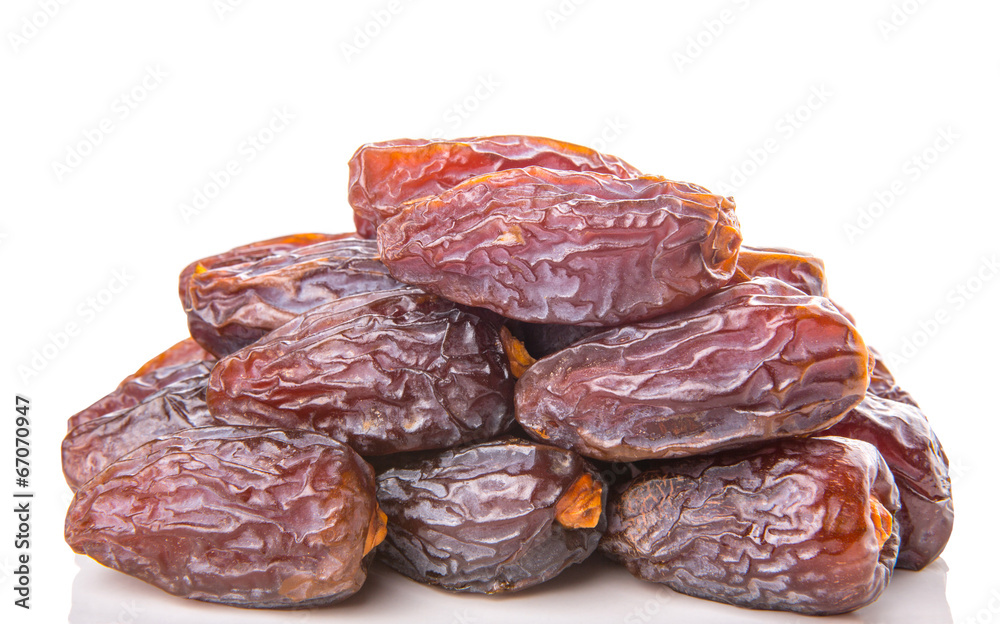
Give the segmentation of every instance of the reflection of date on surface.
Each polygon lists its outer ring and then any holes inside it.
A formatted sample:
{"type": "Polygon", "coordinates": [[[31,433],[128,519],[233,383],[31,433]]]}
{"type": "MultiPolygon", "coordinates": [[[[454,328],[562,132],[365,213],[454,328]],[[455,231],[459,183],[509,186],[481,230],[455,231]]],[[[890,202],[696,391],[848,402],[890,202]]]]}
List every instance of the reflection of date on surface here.
{"type": "Polygon", "coordinates": [[[30,434],[28,412],[30,405],[30,400],[17,394],[16,400],[15,435],[15,462],[16,485],[22,488],[28,487],[28,480],[30,473],[30,434]]]}

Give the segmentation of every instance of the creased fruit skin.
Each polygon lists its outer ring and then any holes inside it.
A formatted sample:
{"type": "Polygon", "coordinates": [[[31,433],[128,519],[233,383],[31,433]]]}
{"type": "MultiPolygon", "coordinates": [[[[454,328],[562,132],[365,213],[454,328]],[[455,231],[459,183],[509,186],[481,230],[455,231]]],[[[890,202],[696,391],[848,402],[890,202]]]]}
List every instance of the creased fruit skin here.
{"type": "Polygon", "coordinates": [[[741,245],[737,266],[750,277],[772,277],[798,289],[809,295],[829,297],[825,266],[821,259],[806,253],[784,248],[770,248],[741,245]]]}
{"type": "Polygon", "coordinates": [[[407,204],[401,212],[378,227],[380,256],[394,277],[465,305],[483,307],[519,321],[589,325],[614,325],[648,318],[683,307],[723,286],[733,275],[741,235],[732,202],[697,186],[653,176],[624,179],[605,174],[569,172],[532,167],[502,171],[469,179],[439,195],[407,204]]]}
{"type": "Polygon", "coordinates": [[[211,360],[204,360],[157,368],[140,376],[127,378],[114,391],[68,419],[67,426],[68,431],[84,423],[140,404],[163,392],[170,385],[197,377],[206,377],[216,361],[212,358],[211,360]]]}
{"type": "Polygon", "coordinates": [[[75,491],[115,460],[142,445],[165,435],[193,427],[203,427],[222,424],[211,416],[205,400],[206,391],[210,369],[176,381],[164,387],[138,404],[115,411],[87,421],[69,430],[62,443],[62,465],[65,478],[71,490],[75,491]]]}
{"type": "Polygon", "coordinates": [[[896,518],[900,527],[900,547],[896,566],[905,569],[920,570],[938,557],[945,547],[952,532],[954,512],[948,459],[926,416],[917,406],[881,398],[870,394],[839,422],[821,434],[840,436],[864,441],[873,444],[880,452],[893,474],[900,493],[901,509],[896,518]]]}
{"type": "Polygon", "coordinates": [[[188,294],[192,276],[203,271],[251,262],[299,248],[330,240],[335,240],[352,237],[352,234],[301,233],[276,237],[239,246],[224,252],[196,260],[184,268],[180,275],[178,285],[179,296],[184,309],[191,308],[191,303],[188,294]]]}
{"type": "Polygon", "coordinates": [[[756,448],[662,462],[661,466],[643,473],[609,502],[609,524],[600,549],[639,578],[665,584],[678,592],[745,607],[793,611],[815,615],[844,613],[868,605],[880,595],[890,580],[898,546],[898,531],[889,517],[899,510],[898,494],[887,466],[875,448],[867,443],[835,437],[784,440],[756,448]]]}
{"type": "Polygon", "coordinates": [[[587,558],[596,548],[606,523],[604,512],[606,488],[601,486],[601,514],[592,528],[566,528],[557,521],[557,503],[584,474],[601,485],[600,476],[577,454],[553,446],[507,438],[444,451],[416,460],[411,460],[378,473],[378,502],[388,517],[388,536],[378,552],[379,560],[414,580],[454,591],[485,593],[513,592],[547,581],[571,565],[587,558]]]}
{"type": "Polygon", "coordinates": [[[347,446],[319,434],[271,429],[212,427],[183,431],[145,445],[115,462],[78,492],[70,505],[65,524],[65,538],[74,551],[179,596],[246,607],[279,608],[318,606],[335,602],[355,593],[364,583],[368,561],[363,551],[372,518],[377,515],[373,469],[347,446]]]}
{"type": "Polygon", "coordinates": [[[627,461],[681,457],[785,437],[809,434],[829,427],[863,399],[869,378],[869,352],[856,329],[825,298],[811,297],[772,278],[757,278],[714,293],[683,310],[647,322],[623,326],[598,333],[533,364],[517,382],[515,394],[517,420],[533,438],[575,450],[584,456],[607,461],[627,461]]]}
{"type": "Polygon", "coordinates": [[[230,424],[265,425],[321,431],[352,446],[364,456],[447,447],[461,443],[488,439],[506,430],[513,422],[513,377],[499,337],[499,322],[432,295],[411,289],[352,296],[315,308],[281,327],[257,343],[220,360],[212,372],[207,399],[212,415],[230,424]]]}
{"type": "Polygon", "coordinates": [[[219,266],[196,272],[189,279],[185,308],[192,337],[213,354],[222,357],[258,340],[267,333],[306,311],[324,303],[354,294],[400,288],[404,286],[391,277],[382,263],[377,260],[377,245],[372,241],[350,236],[343,236],[335,239],[278,251],[271,255],[250,261],[219,266]]]}
{"type": "Polygon", "coordinates": [[[356,226],[359,236],[374,239],[378,225],[398,212],[401,204],[407,201],[437,194],[454,186],[469,178],[496,171],[529,166],[541,166],[552,169],[572,171],[592,171],[624,177],[637,177],[642,175],[638,169],[613,156],[602,154],[586,147],[542,137],[508,135],[447,140],[404,139],[366,144],[358,149],[349,161],[349,201],[354,210],[356,226]]]}
{"type": "Polygon", "coordinates": [[[192,338],[187,338],[178,342],[145,363],[134,373],[123,380],[120,385],[124,384],[131,380],[164,368],[168,368],[196,362],[214,361],[215,357],[206,351],[192,338]]]}

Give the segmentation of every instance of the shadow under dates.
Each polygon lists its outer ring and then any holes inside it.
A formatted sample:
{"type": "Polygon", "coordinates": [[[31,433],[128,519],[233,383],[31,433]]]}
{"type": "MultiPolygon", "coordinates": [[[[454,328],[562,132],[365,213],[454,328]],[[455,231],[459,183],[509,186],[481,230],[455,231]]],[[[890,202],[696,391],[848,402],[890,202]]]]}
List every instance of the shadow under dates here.
{"type": "Polygon", "coordinates": [[[948,567],[941,558],[919,572],[896,570],[890,587],[873,605],[843,616],[813,617],[784,612],[758,611],[718,604],[676,593],[661,585],[637,580],[624,569],[597,554],[542,585],[505,596],[485,596],[454,593],[416,583],[374,561],[361,591],[336,605],[312,610],[254,610],[176,598],[133,578],[105,568],[83,556],[76,556],[77,571],[73,584],[69,623],[164,624],[205,621],[221,624],[325,622],[379,624],[383,622],[432,622],[436,624],[502,624],[543,621],[547,624],[582,624],[588,622],[635,624],[666,622],[697,622],[705,624],[912,624],[917,623],[954,624],[945,591],[948,567]]]}

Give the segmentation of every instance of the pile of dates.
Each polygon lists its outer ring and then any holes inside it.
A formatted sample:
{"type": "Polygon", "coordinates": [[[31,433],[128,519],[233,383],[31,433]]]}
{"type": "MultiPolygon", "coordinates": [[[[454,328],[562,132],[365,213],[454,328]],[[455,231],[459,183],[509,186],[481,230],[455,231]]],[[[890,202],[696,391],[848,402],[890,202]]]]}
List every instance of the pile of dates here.
{"type": "Polygon", "coordinates": [[[919,570],[939,556],[952,532],[953,510],[947,458],[920,408],[861,337],[851,316],[829,299],[823,263],[808,253],[744,246],[733,201],[695,185],[645,174],[622,160],[576,145],[527,135],[451,140],[399,140],[363,145],[350,160],[349,197],[357,233],[289,235],[250,244],[190,263],[180,274],[179,292],[191,335],[148,362],[104,398],[71,417],[62,449],[63,471],[75,495],[67,513],[64,536],[73,550],[179,596],[246,607],[291,608],[333,604],[360,590],[373,557],[416,581],[457,592],[509,593],[542,583],[598,551],[639,577],[686,594],[745,607],[822,614],[847,613],[879,598],[896,567],[919,570]]]}

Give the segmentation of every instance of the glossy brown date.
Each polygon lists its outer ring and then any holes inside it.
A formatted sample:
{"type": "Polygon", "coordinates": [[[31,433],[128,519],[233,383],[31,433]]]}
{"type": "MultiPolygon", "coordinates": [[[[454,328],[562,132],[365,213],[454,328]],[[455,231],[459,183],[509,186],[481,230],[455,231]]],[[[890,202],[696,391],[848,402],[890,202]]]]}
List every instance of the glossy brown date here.
{"type": "Polygon", "coordinates": [[[353,236],[349,234],[302,233],[276,237],[239,246],[225,252],[200,259],[191,263],[182,270],[178,284],[179,295],[184,309],[191,307],[188,293],[192,277],[196,274],[215,269],[251,262],[299,248],[330,240],[336,240],[353,236]]]}
{"type": "Polygon", "coordinates": [[[840,436],[864,441],[873,444],[880,452],[893,474],[900,493],[901,509],[897,517],[900,530],[900,546],[896,566],[905,569],[919,570],[935,560],[943,550],[951,535],[954,519],[954,512],[948,459],[926,416],[913,405],[886,399],[870,394],[839,422],[821,434],[840,436]]]}
{"type": "Polygon", "coordinates": [[[212,372],[207,401],[214,416],[230,424],[260,425],[320,431],[346,443],[365,456],[453,446],[457,444],[488,439],[507,429],[513,423],[513,377],[499,337],[499,323],[435,296],[410,289],[348,297],[310,310],[256,343],[220,360],[212,372]]]}
{"type": "Polygon", "coordinates": [[[215,361],[215,357],[206,351],[191,337],[178,342],[145,363],[135,372],[124,379],[120,385],[124,384],[131,380],[164,368],[169,368],[191,363],[215,361]]]}
{"type": "Polygon", "coordinates": [[[825,266],[822,260],[809,254],[784,248],[766,248],[741,245],[737,265],[748,277],[772,277],[792,286],[809,295],[829,297],[826,277],[825,266]]]}
{"type": "Polygon", "coordinates": [[[697,186],[652,176],[624,179],[605,174],[569,172],[532,167],[506,170],[469,179],[439,195],[407,204],[399,213],[378,227],[380,257],[394,277],[462,304],[486,308],[508,318],[537,323],[611,325],[641,320],[683,307],[723,286],[733,275],[741,235],[732,202],[697,186]]]}
{"type": "Polygon", "coordinates": [[[388,537],[377,553],[380,560],[414,580],[454,591],[485,593],[511,592],[534,586],[555,577],[567,567],[588,557],[596,548],[605,524],[603,510],[606,493],[598,473],[576,454],[551,446],[509,438],[440,452],[381,471],[378,476],[378,501],[388,518],[388,537]]]}
{"type": "Polygon", "coordinates": [[[402,139],[362,145],[350,159],[348,199],[354,210],[356,227],[360,236],[374,239],[378,225],[398,212],[401,205],[407,201],[437,194],[473,177],[494,171],[532,166],[571,171],[592,171],[623,177],[637,177],[643,175],[636,168],[613,156],[603,154],[582,146],[541,137],[509,135],[451,140],[402,139]]]}
{"type": "Polygon", "coordinates": [[[106,415],[136,406],[148,400],[172,384],[196,377],[206,377],[216,362],[213,358],[209,360],[196,361],[154,369],[139,376],[126,378],[114,391],[69,418],[67,424],[67,430],[71,430],[84,423],[106,415]]]}
{"type": "Polygon", "coordinates": [[[805,295],[796,289],[771,278],[760,278],[730,286],[680,311],[643,323],[631,324],[597,333],[533,364],[518,381],[515,392],[517,421],[536,439],[572,449],[585,456],[610,462],[682,457],[784,437],[809,434],[827,428],[863,399],[869,378],[869,352],[858,332],[826,299],[805,295]]]}
{"type": "Polygon", "coordinates": [[[317,606],[336,602],[356,592],[365,580],[370,551],[384,536],[384,516],[377,508],[373,470],[351,449],[320,434],[270,429],[213,427],[183,431],[155,440],[118,459],[76,493],[66,516],[65,539],[74,551],[181,597],[248,607],[277,608],[317,606]]]}
{"type": "Polygon", "coordinates": [[[183,378],[165,386],[139,403],[86,421],[70,429],[62,443],[62,466],[67,483],[74,492],[115,460],[142,445],[165,435],[193,427],[202,427],[220,424],[209,413],[205,400],[206,389],[210,371],[209,367],[198,374],[183,378]]]}
{"type": "Polygon", "coordinates": [[[883,592],[891,577],[898,546],[898,531],[892,519],[899,508],[899,497],[890,472],[877,450],[867,443],[835,437],[784,440],[757,448],[664,462],[657,468],[643,473],[609,502],[608,528],[600,549],[641,579],[662,583],[681,593],[750,608],[794,611],[813,615],[845,613],[870,604],[883,592]]]}
{"type": "Polygon", "coordinates": [[[222,357],[254,342],[269,332],[300,314],[321,304],[355,294],[399,288],[405,286],[391,277],[385,267],[377,259],[378,250],[374,241],[347,236],[285,250],[253,261],[226,265],[198,272],[191,276],[187,294],[189,305],[186,309],[191,336],[212,353],[222,357]]]}

